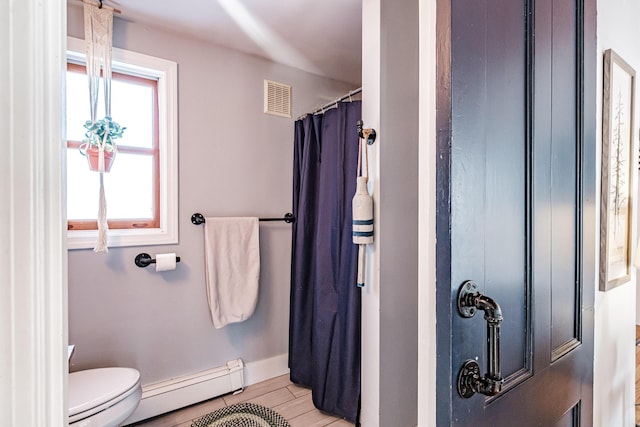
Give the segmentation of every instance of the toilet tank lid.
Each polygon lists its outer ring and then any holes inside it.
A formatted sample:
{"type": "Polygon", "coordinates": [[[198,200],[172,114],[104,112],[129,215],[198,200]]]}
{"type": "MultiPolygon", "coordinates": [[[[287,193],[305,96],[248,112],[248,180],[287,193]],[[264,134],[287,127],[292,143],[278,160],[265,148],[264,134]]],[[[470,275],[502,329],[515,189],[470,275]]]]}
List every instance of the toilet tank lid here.
{"type": "Polygon", "coordinates": [[[74,372],[69,374],[69,417],[91,409],[115,399],[119,396],[124,394],[132,388],[139,386],[140,378],[140,374],[137,370],[130,368],[113,367],[111,368],[104,368],[92,369],[74,372]]]}

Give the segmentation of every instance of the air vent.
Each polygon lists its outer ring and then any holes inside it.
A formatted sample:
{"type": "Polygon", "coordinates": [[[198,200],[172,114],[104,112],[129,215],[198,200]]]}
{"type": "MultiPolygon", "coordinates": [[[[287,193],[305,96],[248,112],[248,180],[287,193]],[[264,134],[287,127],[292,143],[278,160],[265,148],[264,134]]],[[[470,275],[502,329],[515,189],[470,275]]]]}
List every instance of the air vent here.
{"type": "Polygon", "coordinates": [[[291,86],[267,80],[264,80],[264,113],[282,117],[291,118],[291,86]]]}

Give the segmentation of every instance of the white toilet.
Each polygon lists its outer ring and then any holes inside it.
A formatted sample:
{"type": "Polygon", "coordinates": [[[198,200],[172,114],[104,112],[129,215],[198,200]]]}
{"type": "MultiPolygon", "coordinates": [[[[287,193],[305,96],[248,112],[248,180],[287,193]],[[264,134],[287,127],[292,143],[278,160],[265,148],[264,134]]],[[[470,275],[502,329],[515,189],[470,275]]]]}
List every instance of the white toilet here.
{"type": "Polygon", "coordinates": [[[69,373],[69,425],[77,427],[114,427],[119,425],[131,415],[137,407],[141,398],[140,372],[131,368],[112,367],[108,368],[91,369],[69,373]]]}

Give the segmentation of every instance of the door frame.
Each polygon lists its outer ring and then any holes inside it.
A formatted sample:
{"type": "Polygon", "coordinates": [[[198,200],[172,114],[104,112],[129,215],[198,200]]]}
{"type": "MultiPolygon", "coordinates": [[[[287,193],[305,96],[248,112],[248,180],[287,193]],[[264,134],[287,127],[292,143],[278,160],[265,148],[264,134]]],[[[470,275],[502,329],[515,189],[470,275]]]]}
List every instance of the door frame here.
{"type": "Polygon", "coordinates": [[[66,0],[24,0],[2,2],[0,17],[0,50],[4,53],[0,68],[0,107],[4,113],[0,115],[0,128],[7,131],[3,136],[5,151],[0,162],[0,195],[5,205],[1,208],[3,221],[0,225],[0,296],[0,341],[3,351],[0,355],[1,398],[0,413],[11,424],[63,426],[67,424],[67,335],[67,266],[64,186],[62,171],[65,163],[63,115],[64,107],[63,89],[66,64],[66,0]]]}
{"type": "Polygon", "coordinates": [[[419,14],[419,107],[420,114],[419,131],[419,176],[418,251],[420,260],[418,274],[418,378],[422,380],[418,381],[418,426],[436,426],[437,390],[437,341],[436,326],[437,322],[436,285],[436,187],[436,168],[439,143],[438,142],[437,112],[438,98],[437,83],[440,77],[436,67],[439,58],[447,50],[446,45],[438,44],[438,35],[443,31],[438,26],[438,10],[442,8],[441,0],[428,0],[420,3],[419,14]]]}

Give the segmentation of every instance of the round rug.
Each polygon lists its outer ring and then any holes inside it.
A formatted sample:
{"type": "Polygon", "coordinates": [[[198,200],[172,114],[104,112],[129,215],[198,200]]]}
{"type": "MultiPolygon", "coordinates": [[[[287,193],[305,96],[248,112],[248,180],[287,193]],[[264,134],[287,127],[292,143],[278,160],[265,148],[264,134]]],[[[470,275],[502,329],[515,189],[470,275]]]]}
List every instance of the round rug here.
{"type": "Polygon", "coordinates": [[[251,403],[241,403],[222,408],[200,418],[196,420],[192,423],[191,427],[290,427],[290,425],[281,415],[269,408],[259,405],[251,403]]]}

